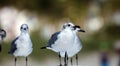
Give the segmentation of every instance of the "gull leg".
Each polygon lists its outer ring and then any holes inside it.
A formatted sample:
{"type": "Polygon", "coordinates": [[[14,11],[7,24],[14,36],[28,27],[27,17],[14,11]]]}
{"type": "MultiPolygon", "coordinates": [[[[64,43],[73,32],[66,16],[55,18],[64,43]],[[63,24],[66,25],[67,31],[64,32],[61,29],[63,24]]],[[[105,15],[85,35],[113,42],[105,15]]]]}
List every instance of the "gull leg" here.
{"type": "Polygon", "coordinates": [[[28,63],[28,58],[26,56],[26,66],[28,66],[27,61],[28,63]]]}
{"type": "Polygon", "coordinates": [[[15,62],[14,66],[16,66],[17,57],[16,59],[16,56],[14,60],[15,62]]]}
{"type": "Polygon", "coordinates": [[[73,64],[72,57],[70,61],[71,61],[71,66],[73,66],[73,64]]]}
{"type": "Polygon", "coordinates": [[[68,63],[68,59],[67,52],[65,52],[65,59],[64,57],[65,66],[69,66],[66,64],[68,63]]]}
{"type": "Polygon", "coordinates": [[[61,59],[60,53],[59,51],[59,56],[60,66],[62,66],[61,59]]]}
{"type": "MultiPolygon", "coordinates": [[[[68,64],[68,54],[66,60],[67,58],[67,66],[68,64]]],[[[67,54],[67,53],[66,52],[66,54],[67,54]]]]}
{"type": "Polygon", "coordinates": [[[78,66],[78,55],[76,53],[76,62],[77,66],[78,66]]]}

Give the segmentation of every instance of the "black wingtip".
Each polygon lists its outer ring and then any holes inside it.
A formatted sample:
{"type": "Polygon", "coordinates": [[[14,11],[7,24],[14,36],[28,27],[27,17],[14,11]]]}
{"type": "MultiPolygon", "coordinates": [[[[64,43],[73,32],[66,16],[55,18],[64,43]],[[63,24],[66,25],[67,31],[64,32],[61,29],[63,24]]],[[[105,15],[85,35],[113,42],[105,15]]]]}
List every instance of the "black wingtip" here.
{"type": "Polygon", "coordinates": [[[0,44],[0,53],[2,50],[2,46],[0,44]]]}
{"type": "Polygon", "coordinates": [[[39,49],[46,49],[46,47],[42,47],[39,49]]]}
{"type": "Polygon", "coordinates": [[[9,50],[8,53],[8,54],[12,54],[9,50]]]}
{"type": "Polygon", "coordinates": [[[7,53],[10,54],[10,52],[7,53]]]}

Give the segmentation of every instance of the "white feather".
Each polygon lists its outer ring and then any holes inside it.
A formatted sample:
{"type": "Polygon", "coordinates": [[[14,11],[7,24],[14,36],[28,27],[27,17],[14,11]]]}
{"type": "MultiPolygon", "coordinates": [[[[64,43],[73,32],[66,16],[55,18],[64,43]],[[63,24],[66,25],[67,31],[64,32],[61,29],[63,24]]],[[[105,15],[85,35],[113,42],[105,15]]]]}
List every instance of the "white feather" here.
{"type": "Polygon", "coordinates": [[[28,33],[21,33],[21,34],[15,44],[16,44],[17,49],[14,53],[14,56],[24,56],[25,57],[29,55],[30,53],[31,55],[32,49],[32,43],[30,37],[28,33]]]}

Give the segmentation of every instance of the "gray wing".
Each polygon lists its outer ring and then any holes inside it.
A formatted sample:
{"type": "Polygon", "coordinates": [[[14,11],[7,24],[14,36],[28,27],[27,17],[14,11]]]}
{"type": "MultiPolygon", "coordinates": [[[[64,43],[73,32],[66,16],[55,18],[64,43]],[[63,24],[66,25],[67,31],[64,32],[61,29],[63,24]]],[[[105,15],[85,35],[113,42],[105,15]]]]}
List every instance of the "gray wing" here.
{"type": "Polygon", "coordinates": [[[55,42],[58,38],[58,34],[60,34],[60,30],[59,32],[57,32],[53,34],[48,42],[48,43],[47,47],[51,47],[51,45],[55,43],[55,42]]]}
{"type": "Polygon", "coordinates": [[[11,44],[10,51],[7,53],[13,54],[17,48],[15,43],[18,38],[18,37],[14,40],[13,41],[11,44]]]}

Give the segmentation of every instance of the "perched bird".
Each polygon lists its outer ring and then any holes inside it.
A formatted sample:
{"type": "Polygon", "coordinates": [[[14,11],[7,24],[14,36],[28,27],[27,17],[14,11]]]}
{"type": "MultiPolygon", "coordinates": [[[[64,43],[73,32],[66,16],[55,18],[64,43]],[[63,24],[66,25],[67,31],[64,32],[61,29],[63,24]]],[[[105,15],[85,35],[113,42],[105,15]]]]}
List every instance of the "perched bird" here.
{"type": "MultiPolygon", "coordinates": [[[[67,48],[61,51],[63,52],[60,52],[60,56],[64,57],[65,59],[64,60],[66,64],[65,66],[69,65],[68,64],[68,58],[71,58],[71,65],[73,65],[72,62],[72,58],[75,54],[76,56],[76,62],[77,66],[78,66],[78,54],[77,56],[78,52],[82,49],[82,42],[80,38],[77,33],[80,32],[86,32],[84,30],[80,29],[80,26],[76,25],[71,27],[74,28],[70,30],[73,32],[74,37],[70,37],[75,39],[71,40],[73,43],[71,44],[70,42],[68,47],[67,45],[67,48]]],[[[63,46],[65,46],[64,44],[63,46]]]]}
{"type": "Polygon", "coordinates": [[[3,40],[6,36],[6,31],[2,29],[0,29],[0,53],[2,50],[2,42],[3,40]]]}
{"type": "Polygon", "coordinates": [[[80,32],[86,32],[84,30],[80,29],[80,26],[76,25],[72,28],[74,28],[73,32],[75,36],[74,43],[72,44],[72,48],[71,46],[69,50],[67,50],[67,54],[69,58],[70,56],[71,60],[71,66],[72,64],[72,58],[75,54],[76,56],[76,60],[77,66],[78,66],[78,54],[77,56],[78,52],[82,49],[82,42],[80,38],[77,33],[80,32]]]}
{"type": "Polygon", "coordinates": [[[26,57],[26,66],[27,66],[27,64],[28,58],[27,60],[28,55],[30,55],[31,54],[33,49],[32,46],[32,42],[30,38],[28,30],[29,30],[28,25],[26,24],[22,24],[20,29],[21,33],[16,39],[15,38],[11,44],[11,47],[8,53],[14,55],[15,57],[15,66],[16,66],[17,57],[20,56],[26,57]]]}
{"type": "MultiPolygon", "coordinates": [[[[60,31],[53,34],[49,40],[47,46],[45,47],[40,48],[42,49],[46,48],[58,53],[59,55],[60,62],[60,66],[62,66],[61,61],[61,55],[62,57],[66,56],[67,56],[66,53],[68,51],[65,51],[70,49],[71,46],[72,48],[72,45],[74,42],[75,37],[73,32],[74,28],[73,29],[74,24],[72,23],[66,23],[63,25],[63,29],[60,31]]],[[[65,64],[66,66],[67,64],[66,57],[64,58],[65,64]]]]}

